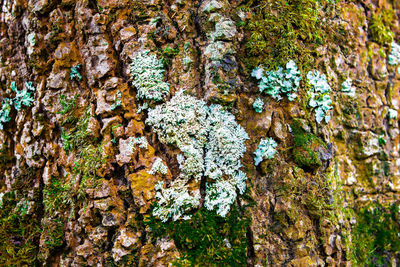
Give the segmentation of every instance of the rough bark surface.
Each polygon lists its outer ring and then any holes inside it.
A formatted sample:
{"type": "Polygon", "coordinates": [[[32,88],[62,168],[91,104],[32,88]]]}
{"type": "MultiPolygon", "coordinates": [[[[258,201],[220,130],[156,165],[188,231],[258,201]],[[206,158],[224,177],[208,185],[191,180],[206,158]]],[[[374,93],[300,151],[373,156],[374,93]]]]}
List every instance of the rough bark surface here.
{"type": "MultiPolygon", "coordinates": [[[[400,110],[400,75],[396,66],[388,65],[390,43],[380,44],[371,31],[372,17],[383,10],[391,10],[393,18],[390,27],[395,42],[400,40],[400,6],[394,1],[337,1],[333,14],[320,8],[322,18],[326,12],[326,23],[337,26],[334,30],[345,32],[343,40],[331,38],[317,48],[318,54],[308,54],[314,61],[314,68],[326,74],[331,87],[332,119],[328,124],[317,124],[312,110],[307,104],[307,86],[304,72],[298,100],[290,102],[285,98],[279,101],[262,94],[267,109],[257,114],[252,105],[260,95],[257,84],[245,62],[247,55],[246,44],[251,34],[243,24],[253,19],[251,10],[240,8],[252,1],[203,0],[197,1],[117,0],[0,0],[0,99],[12,98],[11,82],[21,88],[30,80],[36,88],[33,105],[10,112],[11,119],[0,132],[0,183],[1,209],[0,240],[11,249],[0,248],[0,265],[59,266],[170,266],[185,254],[185,247],[176,245],[172,236],[155,236],[145,221],[151,217],[151,206],[155,199],[155,186],[160,180],[171,181],[179,174],[176,149],[163,145],[146,122],[147,111],[138,113],[139,102],[130,75],[130,64],[139,51],[148,50],[164,60],[166,68],[164,79],[170,84],[171,96],[181,90],[206,102],[220,104],[227,108],[250,136],[242,168],[248,177],[246,198],[239,199],[236,204],[242,217],[251,219],[243,237],[246,241],[247,266],[357,266],[354,260],[354,230],[357,226],[357,211],[370,204],[399,205],[400,187],[400,150],[399,120],[388,113],[400,110]],[[261,138],[272,137],[278,144],[276,157],[254,167],[254,155],[261,138]],[[148,149],[129,150],[129,138],[145,136],[149,143],[148,149]],[[166,175],[148,173],[156,157],[160,157],[169,169],[166,175]],[[341,83],[351,76],[356,92],[355,98],[342,93],[341,83]],[[307,140],[304,146],[296,145],[294,139],[300,135],[307,140]],[[70,76],[72,68],[76,68],[83,79],[70,76]],[[66,135],[76,137],[68,149],[66,135]],[[119,92],[121,103],[114,108],[119,92]],[[34,32],[34,45],[28,38],[34,32]]],[[[395,266],[400,264],[399,252],[389,248],[383,252],[382,266],[395,266]]],[[[205,180],[200,187],[204,198],[205,180]]],[[[399,231],[399,225],[394,225],[392,231],[399,231]]],[[[187,266],[193,266],[187,261],[181,261],[187,266]]],[[[210,261],[210,266],[220,266],[210,261]]]]}

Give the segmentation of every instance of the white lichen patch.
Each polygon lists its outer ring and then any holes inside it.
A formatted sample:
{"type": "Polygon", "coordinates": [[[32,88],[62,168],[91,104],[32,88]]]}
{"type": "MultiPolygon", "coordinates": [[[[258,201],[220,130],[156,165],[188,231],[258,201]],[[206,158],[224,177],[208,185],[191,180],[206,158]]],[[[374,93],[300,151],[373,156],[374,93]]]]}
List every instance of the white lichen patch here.
{"type": "Polygon", "coordinates": [[[205,207],[211,210],[215,210],[222,216],[226,215],[237,196],[236,189],[242,195],[246,189],[245,181],[248,177],[239,170],[242,166],[241,159],[246,150],[244,143],[249,137],[242,127],[235,122],[235,117],[219,105],[207,106],[205,102],[179,92],[166,103],[158,106],[154,109],[149,111],[149,116],[145,123],[150,124],[162,143],[174,146],[180,149],[182,153],[177,156],[181,173],[167,189],[158,185],[158,208],[152,213],[164,220],[171,218],[175,220],[188,217],[185,211],[198,207],[196,194],[188,191],[188,183],[192,181],[199,184],[202,177],[208,178],[205,207]],[[175,204],[177,200],[181,203],[191,204],[182,209],[183,204],[175,204]]]}

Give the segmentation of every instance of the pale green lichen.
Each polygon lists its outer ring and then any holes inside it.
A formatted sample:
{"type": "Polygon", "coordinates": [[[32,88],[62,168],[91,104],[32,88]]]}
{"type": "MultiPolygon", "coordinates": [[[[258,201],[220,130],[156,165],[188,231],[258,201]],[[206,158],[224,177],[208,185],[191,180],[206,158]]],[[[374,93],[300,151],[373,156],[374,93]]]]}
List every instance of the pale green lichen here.
{"type": "Polygon", "coordinates": [[[11,82],[11,90],[15,93],[15,97],[11,99],[7,98],[3,99],[2,106],[0,110],[0,130],[3,130],[4,126],[4,123],[8,122],[11,120],[10,116],[11,108],[13,107],[18,111],[20,110],[22,106],[31,106],[33,103],[34,99],[32,94],[33,94],[36,89],[33,85],[32,82],[26,82],[25,85],[25,89],[23,90],[18,90],[18,89],[15,82],[11,82]]]}
{"type": "Polygon", "coordinates": [[[352,97],[356,96],[355,95],[355,91],[356,91],[354,87],[352,85],[352,81],[349,77],[347,80],[343,82],[341,86],[342,86],[342,91],[343,93],[352,97]]]}
{"type": "Polygon", "coordinates": [[[189,193],[186,187],[181,185],[172,183],[169,188],[164,188],[164,182],[160,181],[155,187],[156,193],[155,197],[157,200],[156,204],[153,210],[153,216],[159,217],[162,222],[165,222],[171,219],[175,221],[179,219],[189,219],[192,217],[186,214],[195,207],[199,206],[200,202],[200,193],[196,192],[192,197],[189,193]]]}
{"type": "Polygon", "coordinates": [[[149,107],[148,103],[146,102],[142,104],[140,104],[138,105],[137,112],[139,114],[148,109],[149,107]]]}
{"type": "Polygon", "coordinates": [[[256,151],[254,152],[255,156],[254,158],[255,162],[255,166],[257,166],[265,159],[273,159],[275,155],[277,152],[275,148],[277,147],[277,144],[272,137],[267,139],[261,139],[261,140],[256,151]]]}
{"type": "Polygon", "coordinates": [[[389,119],[397,119],[398,115],[398,114],[397,110],[395,110],[390,108],[389,107],[388,112],[389,119]]]}
{"type": "Polygon", "coordinates": [[[148,171],[149,174],[154,175],[158,173],[161,173],[162,175],[166,175],[168,171],[168,167],[164,164],[161,158],[157,157],[154,162],[150,171],[148,171]]]}
{"type": "Polygon", "coordinates": [[[222,7],[220,3],[217,1],[213,0],[211,1],[203,7],[202,11],[205,12],[210,13],[220,10],[222,7]]]}
{"type": "Polygon", "coordinates": [[[138,148],[147,149],[148,147],[148,143],[146,137],[142,136],[143,137],[131,138],[129,142],[130,143],[128,143],[132,150],[132,151],[136,150],[136,146],[140,147],[138,148]]]}
{"type": "Polygon", "coordinates": [[[314,70],[315,71],[310,71],[307,75],[308,82],[312,88],[310,94],[311,94],[309,103],[308,103],[310,107],[314,108],[316,120],[319,125],[323,119],[327,124],[331,118],[329,114],[328,116],[328,111],[332,108],[331,104],[332,102],[329,94],[331,90],[331,88],[327,82],[326,76],[318,71],[314,70]]]}
{"type": "Polygon", "coordinates": [[[81,70],[82,66],[81,64],[77,64],[76,66],[71,68],[70,71],[70,79],[73,80],[75,78],[79,79],[78,80],[78,81],[82,80],[82,77],[79,71],[81,70]]]}
{"type": "MultiPolygon", "coordinates": [[[[182,188],[186,188],[189,181],[193,179],[198,183],[203,176],[209,178],[206,185],[211,191],[206,193],[205,205],[209,210],[217,209],[218,214],[225,216],[233,202],[232,199],[236,199],[236,189],[243,194],[245,186],[246,175],[239,170],[242,166],[240,160],[246,150],[244,143],[249,137],[242,127],[236,123],[234,116],[218,105],[207,106],[205,102],[179,92],[171,100],[149,111],[149,116],[146,123],[152,126],[162,143],[178,147],[183,152],[177,156],[181,173],[174,181],[174,185],[180,189],[173,189],[171,184],[169,190],[182,192],[182,188]],[[226,191],[227,187],[222,188],[218,185],[230,183],[232,190],[226,191]]],[[[170,214],[181,213],[173,209],[177,206],[163,205],[170,201],[164,201],[162,206],[158,201],[159,206],[156,214],[170,214]]],[[[184,190],[185,199],[194,199],[188,192],[184,190]]],[[[181,216],[169,216],[177,219],[181,216]]],[[[197,208],[197,205],[190,208],[197,208]]]]}
{"type": "Polygon", "coordinates": [[[163,72],[164,74],[163,64],[155,55],[149,54],[149,51],[145,51],[143,52],[139,52],[137,56],[133,60],[131,66],[131,75],[133,79],[133,84],[137,89],[137,99],[144,100],[159,102],[164,101],[168,97],[169,93],[169,84],[163,81],[163,72]]]}
{"type": "Polygon", "coordinates": [[[28,34],[27,38],[28,38],[29,45],[33,47],[34,45],[35,47],[36,41],[35,36],[36,38],[35,32],[31,32],[33,33],[28,34]]]}
{"type": "Polygon", "coordinates": [[[207,183],[206,192],[206,196],[204,205],[208,210],[212,210],[216,209],[217,214],[223,217],[227,215],[229,211],[231,206],[235,200],[237,196],[236,189],[234,185],[230,182],[225,180],[219,180],[214,183],[207,183]]]}
{"type": "Polygon", "coordinates": [[[301,74],[294,61],[292,60],[286,64],[286,68],[285,70],[280,66],[277,71],[265,71],[264,75],[264,70],[261,66],[253,70],[251,75],[256,78],[259,82],[258,87],[260,92],[263,93],[264,92],[269,95],[273,98],[278,101],[282,98],[282,94],[287,94],[289,101],[293,101],[298,97],[296,93],[300,85],[301,78],[301,74]]]}
{"type": "Polygon", "coordinates": [[[111,105],[110,109],[111,107],[111,110],[115,110],[116,108],[121,106],[122,102],[122,94],[120,90],[118,90],[115,97],[115,102],[111,105]]]}
{"type": "Polygon", "coordinates": [[[161,142],[168,145],[173,145],[179,148],[185,154],[185,159],[182,163],[183,169],[183,173],[188,179],[192,177],[199,181],[204,171],[204,162],[202,149],[207,141],[207,130],[209,123],[206,118],[207,116],[207,111],[205,108],[205,102],[179,93],[165,104],[159,105],[154,109],[149,111],[149,116],[146,123],[152,126],[161,142]]]}
{"type": "MultiPolygon", "coordinates": [[[[395,66],[400,64],[400,45],[394,42],[393,41],[391,45],[391,50],[389,55],[388,60],[389,65],[395,66]]],[[[400,67],[398,67],[397,72],[400,73],[400,67]]]]}
{"type": "Polygon", "coordinates": [[[215,29],[213,32],[209,33],[208,34],[209,39],[214,42],[214,41],[221,40],[219,41],[229,40],[233,38],[236,35],[237,31],[235,25],[235,24],[232,20],[225,18],[221,18],[216,21],[215,25],[215,29]]]}
{"type": "Polygon", "coordinates": [[[253,107],[257,113],[262,113],[262,112],[264,109],[264,105],[265,105],[261,98],[258,98],[254,101],[253,106],[253,107]]]}
{"type": "Polygon", "coordinates": [[[12,106],[12,100],[8,98],[5,98],[2,103],[2,107],[0,110],[0,130],[3,130],[4,126],[4,124],[10,121],[11,119],[10,114],[12,106]]]}

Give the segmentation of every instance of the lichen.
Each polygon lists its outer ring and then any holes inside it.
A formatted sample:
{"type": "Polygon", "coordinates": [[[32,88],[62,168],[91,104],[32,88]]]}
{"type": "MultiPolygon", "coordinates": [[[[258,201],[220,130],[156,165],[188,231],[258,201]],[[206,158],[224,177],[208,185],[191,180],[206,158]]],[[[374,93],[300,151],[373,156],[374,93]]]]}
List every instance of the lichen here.
{"type": "Polygon", "coordinates": [[[397,119],[398,115],[398,114],[397,110],[389,108],[388,111],[389,120],[390,119],[397,119]]]}
{"type": "Polygon", "coordinates": [[[139,52],[132,62],[130,70],[131,70],[131,75],[133,79],[133,84],[137,90],[137,99],[150,101],[161,102],[167,98],[169,94],[169,84],[163,81],[164,65],[155,55],[149,54],[149,51],[145,51],[143,52],[139,52]]]}
{"type": "Polygon", "coordinates": [[[10,121],[11,119],[10,114],[12,106],[13,107],[18,111],[21,109],[22,105],[25,106],[30,106],[33,104],[34,98],[32,94],[33,94],[36,89],[33,85],[32,82],[26,82],[25,85],[25,89],[20,91],[17,87],[15,82],[11,82],[11,90],[15,93],[15,97],[11,99],[7,98],[3,99],[2,106],[0,110],[0,130],[3,130],[4,126],[3,124],[10,121]]]}
{"type": "Polygon", "coordinates": [[[148,143],[146,137],[142,136],[143,137],[131,138],[129,142],[129,145],[131,148],[133,152],[136,148],[134,147],[137,145],[139,148],[146,149],[148,148],[148,143]]]}
{"type": "Polygon", "coordinates": [[[257,149],[254,153],[255,155],[254,159],[255,163],[254,162],[255,166],[257,166],[265,159],[273,159],[275,155],[277,152],[275,148],[277,147],[277,143],[272,139],[274,138],[269,138],[267,139],[261,139],[257,149]]]}
{"type": "Polygon", "coordinates": [[[327,124],[331,117],[327,112],[333,107],[331,105],[332,101],[329,94],[331,90],[331,88],[327,82],[325,74],[320,74],[320,72],[316,70],[313,71],[310,71],[307,75],[308,83],[312,86],[310,94],[309,106],[314,108],[315,115],[317,123],[320,124],[324,120],[327,124]]]}
{"type": "Polygon", "coordinates": [[[347,95],[352,97],[356,96],[355,95],[356,90],[355,89],[352,85],[352,81],[349,77],[347,80],[343,82],[341,86],[342,86],[342,92],[347,95]]]}
{"type": "Polygon", "coordinates": [[[395,66],[400,64],[400,45],[394,42],[392,42],[391,45],[391,49],[390,53],[388,57],[388,64],[394,66],[395,66]]]}
{"type": "Polygon", "coordinates": [[[115,98],[114,102],[111,106],[111,108],[110,106],[111,110],[115,110],[116,108],[121,106],[122,102],[122,94],[120,90],[118,90],[115,96],[115,98]]]}
{"type": "Polygon", "coordinates": [[[148,171],[149,174],[154,175],[158,173],[161,173],[162,175],[166,175],[168,171],[168,167],[163,163],[161,158],[157,157],[153,163],[152,167],[150,171],[148,171]]]}
{"type": "Polygon", "coordinates": [[[254,101],[253,106],[254,110],[258,113],[262,113],[262,112],[264,109],[264,105],[265,105],[261,98],[258,98],[254,101]]]}
{"type": "Polygon", "coordinates": [[[75,78],[79,79],[78,80],[78,81],[82,80],[82,75],[81,77],[80,70],[82,69],[82,65],[81,64],[77,64],[76,66],[71,68],[70,71],[70,79],[73,80],[75,78]]]}
{"type": "Polygon", "coordinates": [[[163,223],[171,219],[175,221],[181,218],[186,220],[192,217],[187,213],[195,207],[199,207],[200,193],[195,191],[193,195],[189,194],[187,188],[181,184],[173,184],[168,188],[164,188],[164,182],[162,181],[155,186],[157,203],[153,209],[153,215],[159,218],[163,223]]]}
{"type": "MultiPolygon", "coordinates": [[[[244,193],[245,182],[246,176],[239,170],[242,166],[240,160],[246,150],[244,143],[249,137],[242,127],[236,123],[234,116],[218,105],[207,106],[204,101],[198,100],[179,91],[171,100],[149,111],[149,116],[145,123],[150,124],[162,143],[169,145],[173,145],[179,148],[183,154],[178,154],[177,159],[181,172],[174,183],[181,192],[192,178],[197,182],[204,176],[210,179],[206,186],[215,193],[210,194],[206,193],[206,206],[210,209],[217,208],[217,212],[224,216],[232,203],[232,189],[229,197],[225,199],[228,193],[220,191],[216,183],[229,183],[232,188],[237,188],[244,193]]],[[[164,213],[174,213],[168,207],[164,207],[164,213]]],[[[163,213],[159,207],[157,214],[163,213]]],[[[180,218],[175,216],[174,220],[180,218]]]]}
{"type": "Polygon", "coordinates": [[[273,98],[278,101],[282,98],[281,94],[287,94],[289,101],[293,101],[298,97],[296,93],[300,85],[301,77],[300,72],[297,67],[294,61],[290,60],[286,65],[286,69],[279,67],[277,71],[265,71],[265,75],[263,67],[259,67],[253,70],[251,75],[257,79],[260,80],[258,86],[260,93],[264,92],[269,95],[273,98]]]}
{"type": "Polygon", "coordinates": [[[27,38],[28,38],[29,45],[33,47],[34,45],[35,47],[36,41],[36,36],[35,32],[30,32],[32,33],[28,34],[27,38]]]}

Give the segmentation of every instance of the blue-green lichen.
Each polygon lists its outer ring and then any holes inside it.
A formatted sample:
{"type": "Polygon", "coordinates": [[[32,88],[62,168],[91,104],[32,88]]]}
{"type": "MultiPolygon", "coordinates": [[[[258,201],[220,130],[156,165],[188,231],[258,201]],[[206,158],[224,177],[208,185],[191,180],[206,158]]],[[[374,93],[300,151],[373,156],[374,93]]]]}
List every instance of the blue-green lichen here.
{"type": "Polygon", "coordinates": [[[300,85],[301,78],[301,74],[294,61],[290,60],[286,65],[285,71],[282,67],[279,67],[277,71],[265,71],[264,75],[264,70],[261,66],[253,70],[251,75],[256,78],[259,82],[258,87],[260,92],[263,93],[264,92],[269,95],[276,100],[282,99],[282,94],[287,94],[289,101],[293,101],[298,97],[296,93],[300,85]]]}
{"type": "Polygon", "coordinates": [[[254,152],[255,156],[254,158],[255,162],[255,166],[257,166],[265,159],[273,159],[275,155],[277,152],[275,148],[277,147],[277,143],[275,142],[273,138],[268,138],[266,139],[261,139],[261,140],[256,151],[254,152]]]}
{"type": "Polygon", "coordinates": [[[82,67],[82,65],[81,64],[77,64],[76,66],[71,68],[70,71],[70,79],[73,80],[75,78],[79,79],[78,80],[78,81],[82,80],[82,75],[81,77],[80,71],[82,67]]]}
{"type": "Polygon", "coordinates": [[[258,113],[262,113],[262,112],[264,109],[264,105],[265,105],[261,98],[258,98],[254,101],[253,106],[254,110],[258,113]]]}
{"type": "Polygon", "coordinates": [[[319,125],[323,120],[328,123],[331,117],[328,113],[330,109],[332,109],[331,103],[332,103],[331,99],[329,94],[331,90],[331,88],[327,82],[325,74],[320,74],[320,71],[315,70],[308,72],[307,76],[308,82],[311,86],[310,99],[308,103],[310,107],[314,108],[316,120],[319,125]]]}
{"type": "Polygon", "coordinates": [[[355,95],[355,89],[352,85],[352,81],[349,77],[347,80],[343,82],[341,86],[342,86],[342,91],[343,93],[352,97],[356,96],[355,95]]]}
{"type": "Polygon", "coordinates": [[[33,85],[32,82],[26,82],[25,85],[25,89],[23,90],[18,90],[18,89],[15,82],[11,82],[11,90],[15,93],[15,97],[11,99],[7,98],[3,99],[2,106],[0,110],[0,130],[3,130],[4,126],[4,123],[8,122],[11,120],[10,113],[13,106],[18,112],[20,110],[22,106],[30,106],[32,105],[34,100],[33,95],[33,94],[36,89],[33,85]]]}
{"type": "Polygon", "coordinates": [[[30,32],[32,33],[28,34],[27,38],[28,38],[29,45],[33,47],[33,45],[34,47],[36,43],[36,39],[35,36],[36,38],[35,32],[30,32]]]}
{"type": "MultiPolygon", "coordinates": [[[[390,53],[388,57],[388,61],[389,65],[396,66],[398,66],[400,63],[400,45],[394,42],[393,41],[391,45],[391,49],[390,53]]],[[[397,72],[400,73],[400,67],[398,67],[397,72]]]]}

